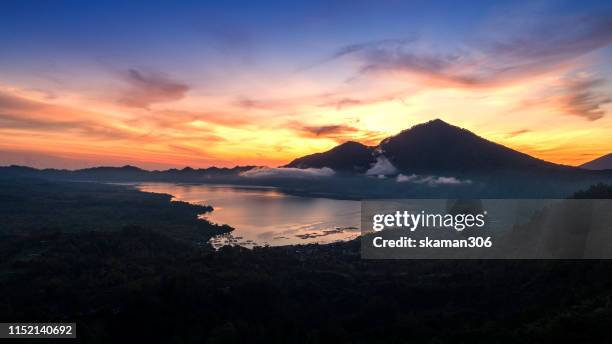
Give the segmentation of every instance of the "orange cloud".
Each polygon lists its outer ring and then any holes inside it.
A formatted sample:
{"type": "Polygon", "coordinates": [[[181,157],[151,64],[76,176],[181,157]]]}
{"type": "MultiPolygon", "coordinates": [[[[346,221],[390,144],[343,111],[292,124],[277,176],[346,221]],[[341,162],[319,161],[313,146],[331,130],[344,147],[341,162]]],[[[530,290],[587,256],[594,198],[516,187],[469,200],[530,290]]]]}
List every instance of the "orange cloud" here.
{"type": "Polygon", "coordinates": [[[512,138],[523,134],[531,132],[531,130],[527,129],[522,129],[518,130],[508,133],[506,137],[508,138],[512,138]]]}
{"type": "Polygon", "coordinates": [[[36,85],[22,85],[0,89],[0,133],[4,137],[0,148],[15,151],[38,151],[68,159],[73,157],[99,159],[100,163],[136,160],[163,165],[204,167],[200,164],[227,166],[239,164],[278,165],[299,156],[329,149],[339,143],[351,140],[371,145],[414,124],[440,116],[457,125],[466,127],[493,140],[555,162],[576,163],[586,156],[612,151],[612,120],[608,115],[610,86],[603,75],[584,74],[593,52],[612,43],[611,21],[601,16],[568,18],[542,22],[540,26],[484,39],[446,53],[430,48],[415,38],[366,42],[342,47],[322,61],[347,73],[316,74],[317,65],[283,76],[245,71],[244,79],[237,73],[218,88],[205,89],[185,83],[160,72],[132,69],[119,73],[122,88],[120,97],[100,85],[96,92],[96,79],[91,77],[91,89],[64,90],[59,87],[49,92],[36,85]]]}

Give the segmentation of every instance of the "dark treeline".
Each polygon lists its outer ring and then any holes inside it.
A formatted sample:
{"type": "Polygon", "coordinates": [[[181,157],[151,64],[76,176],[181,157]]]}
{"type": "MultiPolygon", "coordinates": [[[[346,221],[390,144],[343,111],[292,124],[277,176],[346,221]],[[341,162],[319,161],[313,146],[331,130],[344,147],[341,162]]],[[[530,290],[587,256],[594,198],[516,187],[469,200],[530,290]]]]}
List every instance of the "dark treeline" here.
{"type": "Polygon", "coordinates": [[[432,343],[542,343],[606,342],[611,319],[612,265],[607,262],[452,261],[367,261],[361,259],[356,243],[322,246],[263,248],[251,250],[231,246],[215,252],[183,244],[153,231],[136,228],[126,228],[120,232],[67,234],[6,240],[2,244],[3,258],[0,311],[3,319],[14,321],[77,321],[79,338],[84,342],[107,343],[123,339],[135,342],[194,343],[241,343],[245,342],[304,343],[346,342],[351,343],[427,342],[432,343]],[[19,247],[19,251],[6,254],[6,246],[19,247]]]}
{"type": "Polygon", "coordinates": [[[130,187],[83,182],[61,182],[32,178],[12,178],[0,177],[0,235],[29,235],[33,233],[100,231],[115,231],[130,225],[152,228],[178,239],[194,242],[207,242],[213,235],[231,232],[230,226],[212,224],[207,221],[198,219],[198,215],[213,211],[213,207],[191,204],[179,201],[171,201],[172,195],[141,192],[130,187]]]}

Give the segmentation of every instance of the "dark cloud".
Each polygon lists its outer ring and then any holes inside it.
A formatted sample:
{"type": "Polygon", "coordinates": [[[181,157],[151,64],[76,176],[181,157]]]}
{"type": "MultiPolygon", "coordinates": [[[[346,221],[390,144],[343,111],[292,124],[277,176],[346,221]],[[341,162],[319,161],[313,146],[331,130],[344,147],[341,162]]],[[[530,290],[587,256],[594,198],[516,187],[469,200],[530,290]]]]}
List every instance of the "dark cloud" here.
{"type": "Polygon", "coordinates": [[[358,141],[368,145],[376,144],[386,136],[386,134],[376,131],[370,131],[361,129],[345,124],[315,125],[308,125],[298,122],[289,122],[286,126],[292,129],[301,136],[307,138],[326,138],[331,139],[337,142],[354,141],[358,141]]]}
{"type": "Polygon", "coordinates": [[[241,96],[237,98],[233,101],[233,105],[248,110],[254,109],[265,110],[294,112],[301,107],[307,106],[328,107],[332,107],[338,110],[351,107],[367,105],[388,101],[396,100],[402,100],[401,98],[405,92],[396,92],[377,95],[370,95],[366,97],[354,97],[345,93],[337,92],[326,92],[324,93],[291,98],[279,98],[257,99],[241,96]]]}
{"type": "Polygon", "coordinates": [[[188,85],[175,81],[164,75],[156,72],[151,72],[145,73],[136,69],[130,69],[121,74],[122,79],[132,87],[119,99],[120,103],[131,107],[146,108],[152,104],[179,100],[183,98],[189,89],[188,85]]]}
{"type": "Polygon", "coordinates": [[[337,110],[341,110],[344,108],[374,104],[382,102],[395,100],[400,98],[401,94],[397,94],[393,93],[395,94],[391,94],[373,97],[363,98],[343,97],[339,97],[332,94],[330,95],[325,95],[321,97],[323,101],[317,105],[323,107],[332,107],[337,110]]]}
{"type": "Polygon", "coordinates": [[[41,108],[41,104],[37,102],[31,101],[23,98],[0,92],[0,109],[3,111],[21,111],[36,110],[41,108]]]}
{"type": "Polygon", "coordinates": [[[360,52],[368,50],[370,51],[383,50],[387,49],[390,47],[401,47],[405,45],[416,41],[416,36],[411,38],[388,39],[372,41],[361,43],[348,45],[341,48],[332,55],[329,59],[333,59],[360,52]]]}
{"type": "Polygon", "coordinates": [[[301,131],[318,137],[321,136],[331,136],[335,135],[351,133],[355,133],[359,131],[358,129],[350,126],[344,125],[325,125],[321,126],[305,126],[301,127],[301,131]]]}
{"type": "Polygon", "coordinates": [[[604,47],[612,43],[612,17],[608,15],[589,15],[542,20],[518,37],[502,38],[486,43],[484,49],[488,54],[506,59],[526,60],[529,62],[556,63],[564,60],[571,59],[599,48],[604,47]]]}
{"type": "Polygon", "coordinates": [[[321,104],[321,106],[326,107],[330,106],[334,107],[339,110],[343,109],[341,108],[356,106],[363,105],[364,103],[363,101],[359,99],[349,98],[340,98],[342,99],[338,99],[326,102],[321,104]]]}
{"type": "Polygon", "coordinates": [[[284,98],[268,99],[256,99],[244,96],[240,96],[234,100],[233,105],[248,110],[254,109],[267,110],[281,110],[285,111],[289,109],[294,109],[302,105],[307,104],[312,102],[313,97],[284,98]]]}
{"type": "Polygon", "coordinates": [[[521,129],[519,130],[518,130],[511,132],[506,135],[506,138],[511,138],[527,133],[532,131],[529,129],[521,129]]]}
{"type": "Polygon", "coordinates": [[[6,129],[11,128],[9,129],[42,130],[50,130],[67,129],[79,127],[84,123],[76,121],[60,121],[37,118],[0,113],[0,127],[6,129]]]}
{"type": "Polygon", "coordinates": [[[560,114],[575,116],[581,117],[590,121],[594,121],[603,118],[606,114],[603,106],[612,102],[612,98],[598,88],[606,83],[606,79],[581,76],[569,76],[560,80],[558,84],[552,85],[543,93],[539,94],[535,97],[521,101],[515,110],[523,110],[527,108],[546,106],[560,114]]]}
{"type": "Polygon", "coordinates": [[[603,105],[608,104],[612,102],[611,98],[598,92],[595,88],[605,83],[603,79],[570,79],[565,81],[564,94],[560,96],[560,109],[567,114],[572,115],[579,116],[587,119],[593,121],[604,117],[605,112],[602,108],[603,105]]]}
{"type": "Polygon", "coordinates": [[[272,107],[273,104],[269,102],[265,101],[258,100],[242,96],[237,98],[234,102],[236,106],[248,109],[255,108],[261,108],[266,109],[272,107]]]}
{"type": "Polygon", "coordinates": [[[483,38],[470,48],[457,50],[449,54],[443,54],[432,51],[425,51],[410,40],[384,40],[351,45],[340,48],[328,60],[350,56],[355,58],[361,63],[360,74],[389,73],[408,73],[428,78],[433,83],[449,86],[478,87],[489,87],[515,81],[549,71],[581,56],[612,43],[612,17],[605,15],[592,15],[568,18],[557,18],[539,21],[538,24],[525,28],[516,27],[494,37],[483,38]]]}
{"type": "Polygon", "coordinates": [[[307,65],[300,68],[296,71],[303,71],[308,70],[317,66],[342,57],[377,48],[383,49],[389,46],[402,46],[410,42],[416,41],[416,37],[405,38],[387,39],[371,41],[347,45],[342,47],[331,55],[312,64],[307,65]]]}
{"type": "Polygon", "coordinates": [[[463,62],[469,64],[467,56],[463,56],[456,54],[450,54],[446,55],[420,52],[412,45],[413,41],[409,40],[383,40],[379,41],[352,45],[341,48],[336,52],[328,60],[336,59],[350,55],[358,60],[361,64],[359,71],[360,74],[373,74],[385,72],[408,72],[435,78],[458,84],[467,84],[471,82],[467,76],[454,75],[449,71],[463,62]]]}

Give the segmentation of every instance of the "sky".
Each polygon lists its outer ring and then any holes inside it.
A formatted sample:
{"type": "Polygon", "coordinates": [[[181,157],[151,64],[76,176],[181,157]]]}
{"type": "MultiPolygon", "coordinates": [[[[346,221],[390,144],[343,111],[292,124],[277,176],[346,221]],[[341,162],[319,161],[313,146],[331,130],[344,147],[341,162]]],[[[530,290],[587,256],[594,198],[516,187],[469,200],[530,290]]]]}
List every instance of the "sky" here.
{"type": "Polygon", "coordinates": [[[37,167],[74,168],[131,164],[148,169],[248,165],[279,166],[305,154],[323,151],[350,139],[372,145],[411,126],[437,118],[472,131],[485,138],[555,163],[577,165],[612,152],[612,3],[608,1],[468,1],[121,1],[3,0],[0,6],[0,165],[18,164],[37,167]]]}

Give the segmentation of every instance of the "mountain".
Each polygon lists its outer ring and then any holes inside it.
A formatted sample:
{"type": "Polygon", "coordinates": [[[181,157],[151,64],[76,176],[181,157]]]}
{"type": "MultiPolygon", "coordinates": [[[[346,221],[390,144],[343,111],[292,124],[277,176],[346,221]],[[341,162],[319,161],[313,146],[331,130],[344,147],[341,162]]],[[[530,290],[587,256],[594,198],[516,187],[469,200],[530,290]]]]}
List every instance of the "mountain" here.
{"type": "Polygon", "coordinates": [[[326,152],[309,155],[296,159],[286,166],[300,168],[317,167],[315,168],[327,167],[341,171],[365,171],[376,161],[377,157],[382,155],[400,171],[406,173],[487,173],[493,171],[507,171],[511,170],[526,171],[572,170],[573,168],[544,161],[487,140],[467,130],[449,124],[439,119],[435,119],[403,131],[396,135],[385,139],[376,147],[368,147],[355,142],[347,142],[326,152]]]}
{"type": "Polygon", "coordinates": [[[586,163],[579,166],[580,167],[585,169],[594,170],[608,170],[608,169],[612,170],[612,153],[610,153],[586,163]]]}
{"type": "Polygon", "coordinates": [[[394,136],[384,139],[379,146],[380,150],[385,157],[401,171],[409,171],[415,173],[434,172],[485,172],[495,170],[566,169],[566,167],[541,160],[485,139],[467,130],[449,124],[439,119],[417,125],[394,136]]]}
{"type": "Polygon", "coordinates": [[[365,172],[377,160],[374,156],[374,148],[362,144],[357,142],[349,141],[337,146],[332,149],[325,152],[308,155],[294,160],[283,167],[288,167],[304,169],[305,168],[316,168],[329,167],[336,171],[355,172],[365,172]]]}

